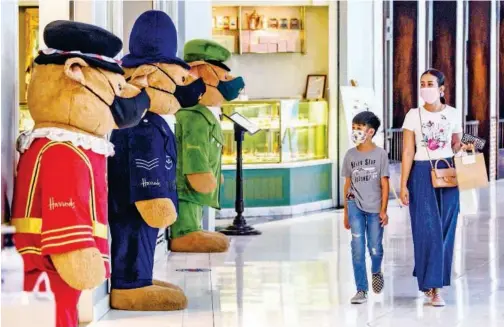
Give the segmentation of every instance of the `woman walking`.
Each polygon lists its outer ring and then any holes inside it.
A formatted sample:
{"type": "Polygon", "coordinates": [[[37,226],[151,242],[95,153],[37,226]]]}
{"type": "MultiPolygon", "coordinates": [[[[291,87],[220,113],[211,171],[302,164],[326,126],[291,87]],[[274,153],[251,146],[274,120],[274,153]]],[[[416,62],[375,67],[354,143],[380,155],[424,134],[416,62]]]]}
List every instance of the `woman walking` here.
{"type": "MultiPolygon", "coordinates": [[[[404,133],[401,182],[401,200],[405,205],[409,205],[413,238],[415,266],[413,274],[417,279],[419,290],[425,293],[431,305],[444,307],[445,303],[440,293],[441,288],[450,284],[455,233],[459,211],[459,191],[457,187],[443,188],[434,188],[431,178],[431,162],[434,166],[437,160],[444,159],[453,167],[453,155],[461,149],[462,115],[458,110],[446,104],[444,98],[445,78],[443,73],[434,69],[430,69],[421,76],[421,84],[420,95],[425,102],[424,106],[417,109],[412,109],[407,113],[403,126],[404,133]]],[[[448,168],[447,164],[443,161],[439,161],[438,169],[448,168]]]]}

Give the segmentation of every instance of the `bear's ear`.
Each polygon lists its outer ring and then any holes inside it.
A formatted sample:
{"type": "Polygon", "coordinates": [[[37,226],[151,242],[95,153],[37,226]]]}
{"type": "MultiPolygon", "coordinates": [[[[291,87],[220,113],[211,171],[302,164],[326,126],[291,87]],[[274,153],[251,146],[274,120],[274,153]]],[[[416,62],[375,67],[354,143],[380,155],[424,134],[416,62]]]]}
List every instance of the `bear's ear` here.
{"type": "Polygon", "coordinates": [[[212,68],[210,64],[207,63],[203,65],[199,65],[190,69],[192,73],[194,68],[195,70],[196,68],[198,76],[202,78],[205,82],[206,84],[210,85],[217,86],[219,82],[219,77],[216,72],[215,69],[212,68]]]}
{"type": "Polygon", "coordinates": [[[65,65],[64,70],[66,75],[71,79],[83,85],[86,83],[84,75],[82,71],[82,67],[86,67],[89,66],[82,58],[74,57],[75,58],[70,58],[65,61],[65,65]]]}
{"type": "Polygon", "coordinates": [[[151,65],[144,65],[137,67],[131,76],[130,80],[127,82],[142,89],[148,86],[148,76],[156,71],[157,69],[155,66],[151,65]]]}
{"type": "Polygon", "coordinates": [[[189,65],[191,67],[195,67],[203,65],[205,65],[208,63],[204,61],[192,61],[194,62],[190,62],[189,65]]]}

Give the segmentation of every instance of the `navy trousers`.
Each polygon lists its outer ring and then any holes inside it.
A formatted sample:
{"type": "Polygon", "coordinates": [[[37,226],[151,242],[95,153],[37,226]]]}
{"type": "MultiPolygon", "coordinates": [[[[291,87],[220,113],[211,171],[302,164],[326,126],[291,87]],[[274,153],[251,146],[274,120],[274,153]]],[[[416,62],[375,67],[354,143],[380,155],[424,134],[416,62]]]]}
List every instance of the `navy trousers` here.
{"type": "Polygon", "coordinates": [[[139,213],[134,206],[127,213],[118,216],[114,215],[109,215],[109,222],[112,239],[111,250],[112,270],[111,279],[112,289],[133,289],[152,285],[154,259],[154,255],[159,229],[150,227],[141,217],[139,213]]]}
{"type": "MultiPolygon", "coordinates": [[[[419,291],[426,291],[432,288],[440,288],[450,285],[454,244],[457,221],[460,209],[458,188],[441,188],[435,189],[432,184],[431,175],[431,167],[429,161],[415,161],[410,174],[408,185],[410,196],[410,212],[414,249],[415,267],[412,275],[417,278],[419,291]]],[[[446,163],[439,163],[438,168],[446,168],[446,163]]],[[[453,164],[453,159],[446,159],[453,164]]]]}

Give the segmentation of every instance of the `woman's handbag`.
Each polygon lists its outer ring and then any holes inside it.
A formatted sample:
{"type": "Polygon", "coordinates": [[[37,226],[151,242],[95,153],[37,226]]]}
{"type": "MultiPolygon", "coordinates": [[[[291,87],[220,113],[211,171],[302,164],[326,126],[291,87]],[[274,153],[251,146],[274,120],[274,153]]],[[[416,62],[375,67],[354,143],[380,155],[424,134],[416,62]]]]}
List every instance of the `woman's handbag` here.
{"type": "Polygon", "coordinates": [[[434,165],[430,160],[431,166],[431,176],[432,184],[434,188],[448,188],[457,187],[458,183],[457,182],[457,178],[456,169],[445,159],[438,159],[434,165]],[[443,168],[439,169],[438,164],[440,161],[445,162],[448,168],[443,168]]]}
{"type": "MultiPolygon", "coordinates": [[[[458,187],[456,169],[445,159],[439,159],[433,164],[429,154],[429,151],[426,145],[425,149],[427,153],[431,167],[431,176],[432,184],[434,188],[449,188],[458,187]],[[439,162],[445,162],[448,168],[438,168],[439,162]]],[[[425,139],[425,136],[423,132],[423,127],[421,115],[421,108],[418,109],[420,120],[420,130],[423,138],[425,139]]]]}

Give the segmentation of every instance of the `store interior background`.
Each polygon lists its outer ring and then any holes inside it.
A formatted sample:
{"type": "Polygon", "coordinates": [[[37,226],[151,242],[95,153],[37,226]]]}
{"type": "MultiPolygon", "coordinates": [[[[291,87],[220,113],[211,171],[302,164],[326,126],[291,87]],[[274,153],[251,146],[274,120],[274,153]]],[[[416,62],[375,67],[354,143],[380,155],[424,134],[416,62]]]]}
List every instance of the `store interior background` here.
{"type": "MultiPolygon", "coordinates": [[[[245,29],[245,11],[257,11],[258,15],[266,14],[266,18],[287,16],[298,8],[303,10],[301,39],[303,50],[295,53],[242,53],[239,41],[229,64],[234,74],[243,76],[246,82],[246,100],[264,100],[263,107],[255,111],[279,116],[280,131],[271,126],[265,126],[263,136],[248,141],[256,160],[247,162],[245,176],[250,178],[244,192],[250,208],[257,208],[248,214],[270,215],[272,210],[258,210],[273,207],[300,207],[301,212],[341,206],[341,184],[338,173],[342,155],[348,147],[339,86],[348,85],[353,78],[362,87],[373,89],[377,108],[383,116],[385,145],[393,162],[401,160],[402,134],[400,127],[408,109],[422,104],[418,93],[418,76],[430,66],[445,71],[448,84],[446,94],[449,103],[460,109],[466,131],[489,140],[485,153],[491,179],[504,177],[504,144],[503,121],[498,118],[504,114],[504,92],[499,81],[504,81],[503,36],[504,6],[501,1],[367,1],[345,2],[304,0],[275,2],[261,1],[110,1],[20,0],[17,4],[17,49],[8,50],[6,58],[16,59],[17,81],[7,80],[7,84],[18,86],[17,99],[9,99],[16,104],[13,114],[17,128],[11,136],[33,127],[26,105],[26,89],[34,56],[43,44],[40,36],[44,25],[54,18],[64,18],[94,23],[112,31],[124,40],[123,54],[128,52],[128,37],[136,17],[145,10],[158,9],[167,11],[173,18],[178,28],[180,54],[185,41],[194,38],[217,38],[223,35],[232,35],[239,40],[244,32],[221,31],[215,24],[220,14],[236,16],[245,29]],[[310,102],[308,111],[319,110],[324,117],[315,122],[313,117],[286,117],[284,106],[280,101],[286,99],[298,99],[302,104],[308,75],[326,75],[326,89],[322,101],[328,109],[318,109],[310,102]],[[325,189],[308,189],[315,197],[299,198],[293,189],[302,174],[319,176],[317,183],[326,178],[332,180],[325,189]],[[277,196],[285,201],[265,201],[253,198],[265,192],[255,184],[269,185],[269,189],[279,188],[277,196]],[[288,125],[288,119],[302,119],[312,125],[323,125],[323,131],[311,132],[309,127],[288,125]],[[290,145],[289,160],[285,160],[285,130],[293,130],[295,146],[290,145]],[[326,147],[322,155],[305,155],[318,143],[326,147]],[[276,185],[264,177],[282,175],[286,176],[276,185]],[[321,166],[320,170],[298,169],[304,166],[321,166]],[[262,141],[264,150],[257,148],[262,141]]],[[[234,181],[232,163],[227,170],[228,199],[222,208],[231,216],[234,181]]],[[[228,109],[239,111],[250,104],[239,103],[228,109]]],[[[4,184],[11,185],[12,174],[3,175],[4,184]]],[[[276,214],[290,214],[296,210],[276,210],[276,214]]],[[[233,144],[231,140],[225,144],[233,155],[233,144]]],[[[5,9],[16,1],[4,3],[5,9]]],[[[5,40],[9,30],[4,30],[5,40]]],[[[4,194],[11,192],[7,186],[4,194]]]]}

